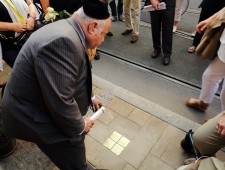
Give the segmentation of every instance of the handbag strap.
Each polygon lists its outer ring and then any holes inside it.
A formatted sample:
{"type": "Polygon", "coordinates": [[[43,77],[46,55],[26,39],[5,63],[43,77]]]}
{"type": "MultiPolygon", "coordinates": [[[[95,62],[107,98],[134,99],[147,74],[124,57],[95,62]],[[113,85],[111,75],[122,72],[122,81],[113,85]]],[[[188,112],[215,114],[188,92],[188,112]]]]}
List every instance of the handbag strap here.
{"type": "Polygon", "coordinates": [[[7,4],[11,7],[17,16],[21,23],[25,23],[26,22],[24,18],[19,12],[16,8],[12,3],[10,0],[5,0],[7,4]]]}

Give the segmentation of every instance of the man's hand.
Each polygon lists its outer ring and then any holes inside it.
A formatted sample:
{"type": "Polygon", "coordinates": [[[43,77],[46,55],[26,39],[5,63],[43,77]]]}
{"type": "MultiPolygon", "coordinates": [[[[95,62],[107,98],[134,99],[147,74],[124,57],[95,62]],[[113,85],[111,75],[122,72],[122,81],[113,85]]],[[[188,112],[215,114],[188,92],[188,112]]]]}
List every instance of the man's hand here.
{"type": "Polygon", "coordinates": [[[101,109],[102,104],[99,100],[95,97],[92,101],[94,107],[94,111],[97,111],[100,107],[101,109]]]}
{"type": "Polygon", "coordinates": [[[160,5],[159,2],[160,4],[159,0],[150,0],[153,8],[156,10],[158,10],[160,5]]]}
{"type": "Polygon", "coordinates": [[[86,134],[88,133],[94,124],[94,121],[92,120],[87,116],[83,116],[83,118],[86,122],[85,127],[83,133],[86,134]]]}
{"type": "Polygon", "coordinates": [[[220,136],[225,137],[225,116],[223,113],[221,117],[218,121],[217,124],[217,126],[218,132],[220,136]]]}

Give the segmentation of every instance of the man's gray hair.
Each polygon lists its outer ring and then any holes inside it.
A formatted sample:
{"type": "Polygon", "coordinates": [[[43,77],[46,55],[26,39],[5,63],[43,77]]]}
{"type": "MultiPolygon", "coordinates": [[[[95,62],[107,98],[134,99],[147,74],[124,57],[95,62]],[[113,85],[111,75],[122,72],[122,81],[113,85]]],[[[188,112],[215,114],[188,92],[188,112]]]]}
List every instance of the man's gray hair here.
{"type": "Polygon", "coordinates": [[[87,24],[91,22],[96,21],[99,25],[101,30],[103,30],[106,23],[106,20],[100,20],[92,18],[86,15],[83,10],[83,7],[80,8],[74,13],[78,16],[87,24]]]}

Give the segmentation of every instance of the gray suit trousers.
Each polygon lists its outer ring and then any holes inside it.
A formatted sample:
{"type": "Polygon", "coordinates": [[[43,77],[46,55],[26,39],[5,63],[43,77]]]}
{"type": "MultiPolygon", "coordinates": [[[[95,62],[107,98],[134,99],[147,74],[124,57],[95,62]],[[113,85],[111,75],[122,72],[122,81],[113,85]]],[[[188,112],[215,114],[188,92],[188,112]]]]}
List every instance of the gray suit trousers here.
{"type": "Polygon", "coordinates": [[[61,142],[53,144],[37,143],[37,145],[51,160],[60,170],[89,170],[89,169],[86,162],[85,147],[84,141],[85,135],[83,135],[83,140],[82,140],[78,143],[77,141],[75,142],[71,140],[72,141],[61,142]]]}

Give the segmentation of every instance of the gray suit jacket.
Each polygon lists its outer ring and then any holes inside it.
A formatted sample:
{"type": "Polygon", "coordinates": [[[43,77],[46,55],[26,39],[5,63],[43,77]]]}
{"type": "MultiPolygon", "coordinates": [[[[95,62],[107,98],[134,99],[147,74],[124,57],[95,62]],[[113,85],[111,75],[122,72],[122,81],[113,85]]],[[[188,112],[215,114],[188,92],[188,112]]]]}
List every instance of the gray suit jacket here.
{"type": "Polygon", "coordinates": [[[71,140],[76,142],[83,140],[83,135],[79,135],[82,131],[84,127],[84,121],[82,117],[86,113],[91,101],[92,82],[90,65],[89,60],[86,54],[85,45],[85,39],[84,34],[81,28],[74,18],[70,18],[66,20],[61,20],[51,24],[47,25],[33,33],[20,52],[15,63],[4,93],[2,105],[3,109],[3,125],[6,132],[13,137],[34,142],[54,143],[58,142],[71,140]]]}

